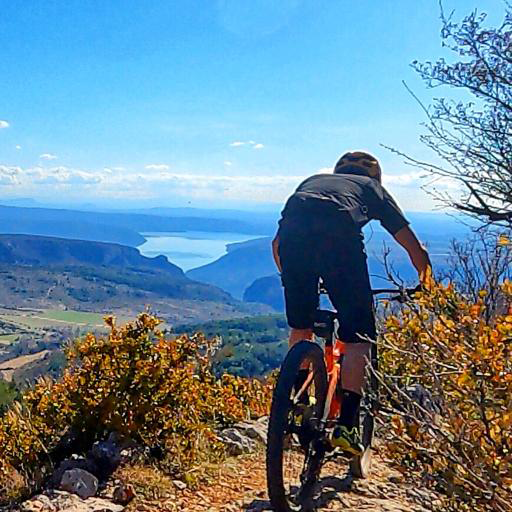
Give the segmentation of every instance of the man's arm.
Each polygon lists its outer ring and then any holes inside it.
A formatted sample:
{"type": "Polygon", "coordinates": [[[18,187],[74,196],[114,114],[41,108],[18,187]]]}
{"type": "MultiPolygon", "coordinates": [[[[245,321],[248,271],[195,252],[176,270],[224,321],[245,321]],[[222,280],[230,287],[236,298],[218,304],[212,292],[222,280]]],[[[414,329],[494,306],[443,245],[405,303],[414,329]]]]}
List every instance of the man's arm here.
{"type": "Polygon", "coordinates": [[[409,226],[405,226],[398,231],[394,235],[395,240],[407,251],[412,263],[418,272],[419,278],[422,284],[428,287],[432,284],[432,267],[428,252],[418,239],[409,226]]]}
{"type": "Polygon", "coordinates": [[[279,234],[276,234],[272,242],[272,247],[273,257],[277,267],[280,273],[282,272],[282,269],[279,256],[279,234]]]}

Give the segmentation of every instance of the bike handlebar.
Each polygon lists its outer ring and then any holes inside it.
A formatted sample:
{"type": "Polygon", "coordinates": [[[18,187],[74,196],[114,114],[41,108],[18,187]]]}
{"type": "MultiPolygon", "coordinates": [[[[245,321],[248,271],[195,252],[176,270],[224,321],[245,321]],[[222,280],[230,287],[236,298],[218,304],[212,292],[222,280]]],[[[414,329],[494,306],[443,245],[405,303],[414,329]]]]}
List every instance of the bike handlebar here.
{"type": "MultiPolygon", "coordinates": [[[[414,288],[386,288],[372,289],[371,291],[372,295],[387,294],[397,294],[390,299],[395,300],[403,300],[411,297],[415,293],[421,290],[421,285],[419,285],[414,288]]],[[[319,289],[319,294],[329,294],[327,290],[322,284],[319,289]]]]}
{"type": "Polygon", "coordinates": [[[402,295],[410,295],[419,291],[418,287],[414,287],[416,288],[402,288],[380,289],[372,289],[372,294],[375,295],[389,293],[394,293],[402,295]]]}
{"type": "Polygon", "coordinates": [[[383,289],[373,289],[372,292],[373,295],[386,294],[397,294],[389,299],[391,300],[395,300],[399,302],[403,302],[408,299],[412,297],[416,292],[421,291],[421,285],[419,285],[414,288],[405,288],[383,289]]]}

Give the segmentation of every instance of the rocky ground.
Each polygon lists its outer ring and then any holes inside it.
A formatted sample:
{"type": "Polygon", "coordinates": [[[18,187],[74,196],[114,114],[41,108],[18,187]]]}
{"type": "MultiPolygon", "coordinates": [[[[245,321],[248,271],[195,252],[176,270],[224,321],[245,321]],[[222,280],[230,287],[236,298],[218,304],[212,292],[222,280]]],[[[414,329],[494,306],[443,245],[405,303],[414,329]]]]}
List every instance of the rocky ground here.
{"type": "MultiPolygon", "coordinates": [[[[347,465],[340,463],[330,463],[322,470],[322,477],[319,487],[319,495],[315,503],[317,511],[346,511],[389,512],[432,511],[440,505],[437,496],[427,491],[418,489],[404,481],[400,473],[393,471],[385,461],[377,455],[374,462],[371,478],[367,480],[353,480],[347,473],[347,465]]],[[[171,511],[230,511],[263,512],[272,510],[268,501],[266,487],[264,452],[259,452],[229,460],[220,470],[217,482],[199,491],[185,490],[177,493],[175,507],[165,509],[171,511]]],[[[140,510],[157,510],[150,507],[140,510]]]]}
{"type": "MultiPolygon", "coordinates": [[[[220,436],[224,441],[231,456],[219,466],[210,468],[208,482],[196,488],[189,488],[184,482],[170,479],[153,468],[133,467],[123,463],[123,452],[116,449],[115,440],[110,440],[93,448],[86,458],[76,458],[68,460],[58,468],[54,477],[54,489],[35,496],[16,509],[25,512],[120,512],[124,510],[128,512],[160,511],[165,512],[235,511],[256,512],[271,511],[266,492],[265,461],[263,441],[266,435],[266,420],[243,423],[222,432],[220,436]],[[121,462],[120,466],[104,484],[95,475],[102,466],[115,465],[121,462]]],[[[346,460],[328,462],[323,469],[315,503],[316,511],[346,511],[391,512],[428,511],[440,509],[441,503],[438,496],[429,491],[418,488],[407,482],[401,474],[392,468],[376,448],[371,477],[366,480],[355,480],[348,474],[346,460]]]]}

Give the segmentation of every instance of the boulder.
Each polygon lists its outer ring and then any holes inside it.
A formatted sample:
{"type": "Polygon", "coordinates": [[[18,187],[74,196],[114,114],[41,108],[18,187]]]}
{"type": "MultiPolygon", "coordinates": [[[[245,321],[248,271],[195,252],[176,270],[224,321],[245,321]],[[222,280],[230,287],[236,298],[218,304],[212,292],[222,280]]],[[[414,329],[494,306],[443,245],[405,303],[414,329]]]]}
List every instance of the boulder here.
{"type": "Polygon", "coordinates": [[[23,503],[21,507],[22,512],[54,512],[59,511],[57,507],[51,500],[47,495],[42,494],[38,495],[23,503]]]}
{"type": "Polygon", "coordinates": [[[98,490],[98,478],[86,470],[76,468],[76,469],[67,470],[63,473],[59,488],[64,491],[75,494],[81,498],[84,499],[95,496],[98,490]]]}
{"type": "Polygon", "coordinates": [[[129,484],[122,483],[115,487],[113,494],[113,501],[118,504],[122,505],[126,505],[134,499],[136,495],[133,485],[129,484]]]}
{"type": "Polygon", "coordinates": [[[222,430],[219,434],[220,441],[223,442],[229,455],[239,455],[255,451],[259,445],[266,443],[268,426],[268,417],[262,417],[257,420],[243,421],[236,424],[233,427],[222,430]]]}
{"type": "Polygon", "coordinates": [[[235,428],[250,438],[258,442],[262,443],[266,443],[267,433],[267,428],[265,424],[261,422],[246,422],[241,422],[234,425],[234,429],[235,428]]]}
{"type": "Polygon", "coordinates": [[[81,457],[74,455],[70,458],[66,459],[62,461],[54,472],[51,478],[50,483],[50,487],[59,487],[63,476],[66,471],[77,469],[81,469],[93,474],[96,474],[96,466],[91,460],[81,457]]]}
{"type": "Polygon", "coordinates": [[[91,497],[87,499],[82,499],[77,495],[63,491],[55,490],[51,490],[46,493],[34,497],[21,505],[21,512],[122,512],[124,507],[101,498],[95,497],[91,497]]]}

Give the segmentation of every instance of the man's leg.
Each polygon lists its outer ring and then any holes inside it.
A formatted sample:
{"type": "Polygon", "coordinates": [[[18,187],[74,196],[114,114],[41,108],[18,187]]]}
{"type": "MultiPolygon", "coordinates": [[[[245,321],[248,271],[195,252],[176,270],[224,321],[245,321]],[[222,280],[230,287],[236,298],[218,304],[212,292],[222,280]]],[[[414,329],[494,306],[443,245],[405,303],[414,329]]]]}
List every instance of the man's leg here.
{"type": "Polygon", "coordinates": [[[358,418],[360,402],[362,397],[367,363],[370,358],[371,343],[346,343],[341,375],[341,380],[343,388],[342,393],[342,409],[339,422],[350,430],[358,425],[358,418]]]}
{"type": "Polygon", "coordinates": [[[289,341],[289,348],[302,340],[313,340],[313,327],[314,315],[319,303],[318,292],[318,275],[312,266],[309,242],[305,244],[305,236],[291,235],[285,232],[281,236],[279,249],[282,268],[281,280],[284,288],[285,310],[288,324],[290,328],[289,341]]]}
{"type": "MultiPolygon", "coordinates": [[[[290,327],[289,342],[289,349],[302,340],[313,340],[313,333],[312,329],[314,313],[318,305],[318,277],[311,265],[312,258],[307,249],[308,245],[304,245],[305,236],[287,236],[286,231],[280,240],[280,258],[282,266],[282,282],[284,289],[287,321],[290,327]]],[[[307,361],[305,362],[299,371],[295,381],[294,391],[298,392],[306,381],[309,373],[307,361]]],[[[307,394],[304,394],[303,399],[307,400],[307,394]]]]}
{"type": "Polygon", "coordinates": [[[338,335],[342,341],[346,343],[341,375],[342,389],[342,409],[339,421],[340,427],[335,434],[339,436],[340,440],[339,446],[355,454],[360,454],[362,450],[358,429],[359,423],[359,412],[360,402],[362,397],[366,366],[370,356],[371,343],[363,341],[366,339],[375,340],[376,334],[371,291],[364,252],[349,248],[341,247],[338,252],[342,254],[336,268],[331,267],[324,279],[331,301],[338,312],[338,317],[340,324],[338,335]]]}

